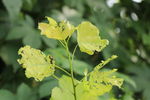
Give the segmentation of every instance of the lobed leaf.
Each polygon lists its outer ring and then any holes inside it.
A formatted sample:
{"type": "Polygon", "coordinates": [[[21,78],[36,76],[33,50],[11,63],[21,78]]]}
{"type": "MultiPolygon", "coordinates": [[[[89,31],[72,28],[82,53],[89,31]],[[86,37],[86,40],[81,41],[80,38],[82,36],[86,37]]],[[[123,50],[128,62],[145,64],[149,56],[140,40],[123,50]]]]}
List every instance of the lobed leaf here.
{"type": "Polygon", "coordinates": [[[59,87],[55,87],[52,91],[52,94],[50,100],[75,100],[73,94],[73,87],[72,82],[70,77],[66,76],[62,76],[59,81],[59,87]]]}
{"type": "Polygon", "coordinates": [[[113,86],[118,86],[120,88],[123,83],[123,79],[119,78],[118,78],[112,74],[118,70],[114,69],[112,70],[103,72],[97,71],[99,70],[91,72],[90,76],[84,80],[83,79],[82,84],[84,84],[84,89],[85,87],[86,93],[87,93],[92,96],[97,96],[95,97],[103,95],[111,90],[113,86]]]}
{"type": "MultiPolygon", "coordinates": [[[[75,100],[73,91],[73,87],[71,77],[66,76],[62,76],[59,81],[59,87],[55,87],[52,91],[52,94],[50,100],[75,100]]],[[[77,100],[98,100],[97,97],[93,97],[92,95],[88,94],[84,91],[84,87],[83,84],[78,84],[76,87],[76,94],[77,100]]],[[[76,79],[75,81],[76,85],[78,82],[76,79]]]]}
{"type": "Polygon", "coordinates": [[[69,36],[71,36],[75,29],[73,25],[72,26],[69,22],[65,21],[60,21],[62,22],[58,23],[53,19],[49,17],[47,17],[47,19],[49,23],[48,24],[46,23],[39,23],[39,26],[38,24],[40,31],[41,29],[41,34],[46,36],[46,37],[60,40],[64,40],[69,36]]]}
{"type": "Polygon", "coordinates": [[[27,69],[26,70],[25,73],[28,78],[32,77],[36,79],[34,80],[40,81],[45,77],[47,77],[53,75],[55,70],[54,67],[55,64],[54,64],[53,60],[50,59],[50,56],[47,56],[39,50],[32,48],[30,46],[27,46],[20,48],[18,54],[22,56],[22,58],[20,59],[18,59],[19,64],[21,64],[23,68],[27,69]]]}

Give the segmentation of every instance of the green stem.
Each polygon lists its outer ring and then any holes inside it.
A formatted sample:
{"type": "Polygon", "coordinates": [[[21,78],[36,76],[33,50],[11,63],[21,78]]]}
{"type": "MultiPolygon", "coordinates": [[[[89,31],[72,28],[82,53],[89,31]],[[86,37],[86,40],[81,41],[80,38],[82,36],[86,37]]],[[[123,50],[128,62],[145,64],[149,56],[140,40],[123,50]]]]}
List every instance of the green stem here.
{"type": "Polygon", "coordinates": [[[75,53],[78,45],[76,45],[73,52],[72,57],[72,61],[73,63],[74,55],[75,53]]]}
{"type": "Polygon", "coordinates": [[[59,41],[64,48],[66,48],[65,44],[60,40],[59,41]]]}
{"type": "Polygon", "coordinates": [[[59,80],[59,78],[57,76],[53,74],[52,76],[56,79],[59,80]]]}
{"type": "Polygon", "coordinates": [[[56,65],[54,66],[67,74],[67,75],[71,76],[71,74],[69,72],[62,68],[56,65]]]}
{"type": "Polygon", "coordinates": [[[74,94],[74,96],[75,100],[77,100],[76,95],[76,91],[75,86],[76,88],[75,84],[74,79],[73,69],[72,62],[69,50],[68,45],[68,40],[67,42],[65,41],[64,41],[66,49],[68,55],[69,63],[71,74],[71,78],[73,86],[74,94]]]}

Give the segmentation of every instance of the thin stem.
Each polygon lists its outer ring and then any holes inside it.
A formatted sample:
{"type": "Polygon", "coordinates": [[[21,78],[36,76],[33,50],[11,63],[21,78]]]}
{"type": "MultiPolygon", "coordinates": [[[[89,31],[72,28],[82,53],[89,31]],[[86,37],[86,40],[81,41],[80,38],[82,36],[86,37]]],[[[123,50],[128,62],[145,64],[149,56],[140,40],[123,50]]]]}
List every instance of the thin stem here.
{"type": "Polygon", "coordinates": [[[57,76],[53,74],[52,76],[56,79],[59,80],[59,76],[58,78],[57,76]]]}
{"type": "Polygon", "coordinates": [[[60,40],[59,41],[62,45],[65,49],[66,48],[65,44],[60,40]]]}
{"type": "Polygon", "coordinates": [[[54,66],[67,74],[67,75],[71,76],[71,74],[69,72],[62,68],[56,65],[54,66]]]}
{"type": "Polygon", "coordinates": [[[67,44],[70,38],[70,35],[67,39],[67,44]]]}
{"type": "Polygon", "coordinates": [[[72,57],[72,62],[73,64],[74,55],[76,51],[78,45],[76,45],[73,52],[72,57]]]}
{"type": "Polygon", "coordinates": [[[93,72],[89,72],[86,76],[85,76],[79,81],[81,82],[93,72]]]}
{"type": "Polygon", "coordinates": [[[69,41],[68,39],[66,43],[66,41],[64,41],[66,49],[68,56],[69,63],[71,74],[71,78],[73,86],[74,94],[74,96],[75,100],[77,100],[76,95],[76,91],[75,86],[76,88],[74,80],[73,69],[72,62],[69,50],[68,45],[68,41],[69,41]]]}

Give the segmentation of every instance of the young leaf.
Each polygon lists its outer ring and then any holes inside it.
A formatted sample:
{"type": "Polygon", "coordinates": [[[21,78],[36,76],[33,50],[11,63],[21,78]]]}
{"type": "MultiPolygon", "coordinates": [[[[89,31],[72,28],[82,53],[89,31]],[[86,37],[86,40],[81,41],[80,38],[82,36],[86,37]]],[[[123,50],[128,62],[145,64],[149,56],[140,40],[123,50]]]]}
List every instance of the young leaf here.
{"type": "MultiPolygon", "coordinates": [[[[83,81],[84,82],[80,82],[76,80],[75,81],[76,87],[75,91],[76,89],[76,96],[77,100],[99,100],[98,97],[99,96],[100,96],[111,90],[113,85],[119,85],[114,82],[120,82],[121,79],[113,77],[112,79],[111,74],[115,71],[117,70],[110,70],[112,71],[102,72],[93,72],[93,75],[96,77],[90,76],[89,80],[83,81]],[[101,76],[100,78],[99,78],[96,76],[101,76]],[[110,79],[111,81],[108,80],[110,79]],[[98,82],[96,81],[99,80],[98,82]],[[99,79],[96,79],[97,78],[99,79]]],[[[71,77],[66,76],[62,76],[59,80],[59,87],[55,87],[52,91],[52,94],[50,100],[75,100],[74,97],[73,85],[72,84],[71,77]]]]}
{"type": "Polygon", "coordinates": [[[62,76],[59,81],[59,87],[55,87],[52,91],[51,99],[49,100],[76,100],[74,98],[73,91],[73,87],[72,82],[70,77],[66,76],[62,76]]]}
{"type": "MultiPolygon", "coordinates": [[[[62,76],[59,81],[59,87],[55,87],[52,91],[52,94],[50,100],[75,100],[74,95],[73,86],[72,84],[71,77],[66,76],[62,76]]],[[[91,95],[86,92],[84,88],[83,84],[79,84],[78,86],[77,84],[76,90],[76,94],[77,100],[98,100],[97,97],[91,95]]],[[[78,82],[76,79],[75,81],[76,85],[78,82]]]]}
{"type": "Polygon", "coordinates": [[[96,66],[95,66],[94,70],[99,70],[100,69],[108,63],[113,60],[117,58],[117,56],[116,55],[112,55],[112,56],[104,61],[100,61],[102,62],[96,66]]]}
{"type": "Polygon", "coordinates": [[[89,22],[87,21],[83,22],[77,27],[77,40],[81,51],[90,54],[88,55],[92,55],[95,51],[101,52],[100,51],[107,46],[109,42],[107,42],[109,41],[105,39],[101,39],[99,36],[99,32],[98,28],[89,22]]]}
{"type": "Polygon", "coordinates": [[[28,78],[32,77],[36,79],[34,80],[40,81],[45,77],[47,77],[53,75],[55,70],[54,67],[55,64],[54,64],[53,60],[50,59],[50,56],[47,56],[39,50],[29,47],[31,46],[26,46],[21,48],[20,48],[18,52],[18,54],[22,56],[22,58],[20,59],[18,59],[19,64],[21,64],[23,68],[27,69],[26,70],[25,73],[28,78]]]}
{"type": "Polygon", "coordinates": [[[99,96],[96,96],[92,95],[88,90],[87,92],[87,87],[86,87],[84,82],[82,82],[78,84],[76,88],[76,92],[77,100],[99,100],[98,97],[99,96]]]}
{"type": "Polygon", "coordinates": [[[82,81],[80,84],[83,84],[84,90],[86,94],[92,96],[96,98],[98,96],[99,96],[103,95],[111,90],[113,86],[116,86],[121,87],[122,83],[123,83],[123,79],[119,78],[118,78],[112,74],[117,70],[115,69],[112,70],[103,72],[99,72],[97,69],[97,71],[93,71],[87,79],[82,81]]]}
{"type": "Polygon", "coordinates": [[[47,36],[49,38],[57,39],[60,40],[64,40],[69,36],[71,36],[75,29],[73,25],[72,26],[69,22],[65,21],[60,21],[62,22],[58,23],[53,19],[49,17],[47,17],[47,18],[49,22],[48,24],[46,23],[39,23],[39,29],[41,30],[41,34],[47,36]]]}
{"type": "MultiPolygon", "coordinates": [[[[73,86],[72,84],[71,77],[66,76],[62,76],[59,81],[59,87],[55,87],[52,91],[52,94],[50,100],[75,100],[74,95],[73,86]]],[[[83,84],[79,84],[78,86],[77,84],[76,90],[76,94],[77,100],[98,100],[98,98],[87,93],[84,88],[83,84]]],[[[78,83],[77,79],[76,81],[75,79],[75,83],[78,83]]]]}

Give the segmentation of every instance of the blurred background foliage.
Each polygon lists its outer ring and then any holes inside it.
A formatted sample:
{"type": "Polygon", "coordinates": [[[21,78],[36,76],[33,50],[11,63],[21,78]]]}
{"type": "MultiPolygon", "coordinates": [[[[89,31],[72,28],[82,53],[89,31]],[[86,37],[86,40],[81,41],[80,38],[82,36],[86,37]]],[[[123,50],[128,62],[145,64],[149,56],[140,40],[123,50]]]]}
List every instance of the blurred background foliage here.
{"type": "MultiPolygon", "coordinates": [[[[52,55],[56,61],[57,64],[67,69],[68,69],[66,54],[64,50],[58,42],[52,39],[48,39],[45,37],[40,35],[40,32],[37,28],[38,22],[45,21],[45,16],[49,16],[52,17],[58,21],[65,19],[70,21],[72,24],[77,25],[82,21],[86,20],[90,21],[94,24],[99,28],[101,32],[100,34],[102,38],[106,38],[110,41],[110,45],[104,49],[102,53],[95,53],[94,55],[90,56],[77,50],[75,59],[74,64],[74,71],[77,78],[81,78],[85,69],[90,70],[103,59],[107,58],[114,54],[118,55],[120,57],[111,63],[104,68],[118,68],[118,73],[116,75],[125,79],[122,89],[118,89],[114,88],[112,93],[109,93],[101,97],[100,96],[100,100],[109,100],[113,97],[115,97],[119,100],[150,100],[150,58],[150,0],[84,0],[1,0],[0,3],[0,100],[48,100],[50,96],[52,88],[57,85],[57,81],[52,78],[47,78],[41,82],[36,82],[32,79],[27,79],[24,74],[24,70],[19,66],[16,60],[19,58],[17,54],[18,49],[22,46],[27,45],[40,49],[52,55]]],[[[76,34],[74,34],[71,39],[70,48],[74,48],[76,44],[76,34]]],[[[62,73],[58,71],[56,73],[61,77],[62,73]]]]}

